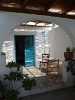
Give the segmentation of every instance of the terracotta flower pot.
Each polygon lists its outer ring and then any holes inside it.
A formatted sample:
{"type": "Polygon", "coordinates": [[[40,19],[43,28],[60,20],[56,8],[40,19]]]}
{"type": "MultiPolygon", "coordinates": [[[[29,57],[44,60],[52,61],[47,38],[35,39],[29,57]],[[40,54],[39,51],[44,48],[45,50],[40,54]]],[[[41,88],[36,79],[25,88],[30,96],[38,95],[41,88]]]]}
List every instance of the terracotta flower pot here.
{"type": "Polygon", "coordinates": [[[71,52],[64,52],[65,61],[71,61],[73,58],[73,54],[75,53],[71,52]]]}

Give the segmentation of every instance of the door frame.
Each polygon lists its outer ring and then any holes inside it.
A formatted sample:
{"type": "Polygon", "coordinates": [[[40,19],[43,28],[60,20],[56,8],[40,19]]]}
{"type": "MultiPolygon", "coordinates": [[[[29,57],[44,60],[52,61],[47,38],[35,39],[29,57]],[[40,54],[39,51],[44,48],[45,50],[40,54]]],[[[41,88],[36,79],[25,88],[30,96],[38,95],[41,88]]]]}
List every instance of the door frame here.
{"type": "MultiPolygon", "coordinates": [[[[16,63],[16,50],[15,46],[16,48],[15,44],[16,40],[15,39],[16,36],[33,36],[34,46],[34,66],[36,66],[36,48],[35,44],[36,46],[35,39],[35,34],[33,35],[34,34],[29,34],[21,35],[15,34],[14,37],[14,59],[16,63]]],[[[24,55],[24,57],[25,57],[25,56],[24,55]]]]}

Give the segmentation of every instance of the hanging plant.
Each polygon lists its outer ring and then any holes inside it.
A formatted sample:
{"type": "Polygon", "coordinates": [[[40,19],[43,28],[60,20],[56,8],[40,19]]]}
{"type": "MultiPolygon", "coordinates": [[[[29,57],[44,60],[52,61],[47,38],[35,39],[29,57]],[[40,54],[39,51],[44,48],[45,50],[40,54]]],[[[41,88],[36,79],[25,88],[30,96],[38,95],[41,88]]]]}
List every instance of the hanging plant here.
{"type": "Polygon", "coordinates": [[[71,72],[73,76],[74,75],[75,77],[75,60],[71,60],[73,61],[69,61],[66,67],[67,67],[67,72],[71,72]]]}

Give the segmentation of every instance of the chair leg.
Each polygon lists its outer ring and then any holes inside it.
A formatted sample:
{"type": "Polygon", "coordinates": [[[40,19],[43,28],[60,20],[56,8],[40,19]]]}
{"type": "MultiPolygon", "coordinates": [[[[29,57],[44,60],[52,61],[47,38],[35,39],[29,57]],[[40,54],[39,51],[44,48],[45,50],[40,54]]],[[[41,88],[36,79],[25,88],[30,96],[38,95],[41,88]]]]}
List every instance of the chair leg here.
{"type": "Polygon", "coordinates": [[[59,74],[59,68],[57,68],[57,74],[59,74]]]}
{"type": "Polygon", "coordinates": [[[48,75],[48,66],[47,69],[46,75],[48,75]]]}

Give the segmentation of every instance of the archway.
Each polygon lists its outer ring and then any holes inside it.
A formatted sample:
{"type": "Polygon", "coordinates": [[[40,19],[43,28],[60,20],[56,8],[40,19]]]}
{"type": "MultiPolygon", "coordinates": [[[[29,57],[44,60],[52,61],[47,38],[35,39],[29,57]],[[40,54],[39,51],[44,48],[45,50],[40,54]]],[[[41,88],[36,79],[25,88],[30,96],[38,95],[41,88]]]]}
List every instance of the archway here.
{"type": "MultiPolygon", "coordinates": [[[[15,45],[14,40],[14,36],[17,35],[26,37],[24,36],[27,35],[36,35],[35,38],[35,44],[38,45],[34,47],[39,49],[36,49],[35,51],[35,55],[38,55],[34,58],[36,58],[35,62],[36,61],[35,65],[39,65],[39,61],[41,60],[41,57],[42,53],[50,53],[50,57],[51,56],[55,58],[59,58],[61,62],[62,60],[63,62],[64,58],[63,53],[66,49],[67,46],[69,46],[73,47],[72,43],[71,43],[69,38],[66,38],[67,32],[66,34],[64,30],[60,28],[57,30],[56,29],[56,33],[58,36],[56,37],[55,35],[53,41],[54,39],[55,43],[52,41],[49,42],[49,39],[51,36],[50,37],[48,36],[50,32],[50,27],[44,27],[40,28],[32,26],[31,28],[31,26],[27,26],[27,27],[23,25],[21,26],[22,25],[15,27],[15,29],[8,35],[7,40],[8,41],[5,41],[10,43],[6,43],[6,46],[8,51],[7,53],[8,57],[6,58],[10,59],[6,61],[8,62],[9,61],[17,61],[13,59],[16,58],[15,53],[14,47],[15,49],[14,43],[15,45]],[[53,47],[49,48],[51,47],[46,47],[49,46],[49,44],[53,45],[53,47]],[[61,37],[61,34],[63,34],[64,32],[64,35],[62,35],[64,37],[61,37]],[[68,40],[66,44],[65,42],[66,42],[65,39],[68,40]],[[10,53],[10,51],[9,47],[10,48],[12,49],[10,53]],[[59,40],[59,38],[60,38],[62,39],[59,40]],[[48,46],[45,47],[45,45],[46,45],[48,46]],[[42,31],[43,29],[44,31],[44,32],[42,31]],[[60,42],[62,41],[63,43],[60,42]],[[58,34],[59,32],[60,34],[58,34]],[[38,40],[39,42],[37,42],[38,40]],[[62,46],[63,44],[63,48],[62,46]],[[37,62],[38,64],[36,64],[37,62]],[[16,30],[18,31],[15,31],[16,30]],[[57,40],[58,39],[58,42],[57,40]],[[40,43],[40,46],[39,44],[40,43]],[[71,45],[68,45],[69,44],[71,45]],[[11,48],[12,47],[14,48],[11,48]]],[[[44,20],[38,20],[40,23],[40,21],[44,22],[44,20]]],[[[23,56],[25,55],[24,52],[20,52],[24,55],[23,56]]],[[[37,21],[35,20],[29,20],[32,21],[37,21]]],[[[20,56],[21,58],[21,53],[20,56]]],[[[25,58],[24,56],[23,59],[25,58]]],[[[20,51],[22,51],[21,49],[20,51]]]]}
{"type": "MultiPolygon", "coordinates": [[[[1,20],[0,27],[1,34],[0,39],[0,50],[2,47],[2,45],[4,41],[7,36],[11,31],[13,29],[17,26],[23,22],[25,22],[33,20],[44,20],[50,22],[52,22],[58,25],[63,28],[70,38],[74,46],[75,46],[74,41],[74,37],[72,32],[74,31],[71,31],[74,29],[72,27],[72,30],[70,29],[69,31],[69,27],[65,22],[64,18],[60,18],[47,16],[43,16],[30,14],[25,14],[11,13],[1,12],[0,15],[1,15],[0,20],[1,20]],[[2,20],[3,19],[5,20],[2,20]]],[[[71,20],[66,19],[66,21],[70,22],[69,21],[71,22],[71,20]]],[[[72,24],[73,23],[70,23],[70,27],[72,24]]]]}

